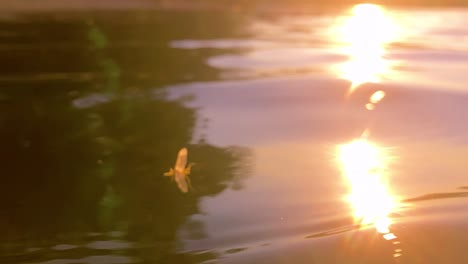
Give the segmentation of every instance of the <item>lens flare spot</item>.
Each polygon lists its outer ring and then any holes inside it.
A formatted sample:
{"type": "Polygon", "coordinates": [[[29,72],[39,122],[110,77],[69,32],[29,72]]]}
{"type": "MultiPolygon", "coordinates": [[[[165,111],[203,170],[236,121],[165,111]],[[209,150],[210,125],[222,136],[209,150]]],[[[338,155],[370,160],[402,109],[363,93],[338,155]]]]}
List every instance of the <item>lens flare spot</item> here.
{"type": "Polygon", "coordinates": [[[366,107],[367,110],[374,110],[375,109],[375,105],[371,103],[367,103],[365,107],[366,107]]]}
{"type": "Polygon", "coordinates": [[[386,95],[384,91],[379,91],[381,90],[377,91],[371,95],[370,99],[369,99],[371,103],[375,104],[381,101],[385,96],[386,95]]]}

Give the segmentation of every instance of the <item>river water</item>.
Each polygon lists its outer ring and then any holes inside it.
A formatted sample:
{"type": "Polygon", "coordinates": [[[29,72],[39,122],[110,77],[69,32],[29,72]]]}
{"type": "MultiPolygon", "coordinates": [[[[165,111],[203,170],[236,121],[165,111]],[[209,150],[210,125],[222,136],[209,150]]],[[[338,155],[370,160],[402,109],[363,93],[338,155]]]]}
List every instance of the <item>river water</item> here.
{"type": "Polygon", "coordinates": [[[150,10],[4,14],[0,15],[0,117],[1,175],[0,262],[48,264],[90,263],[468,263],[466,244],[468,240],[468,135],[468,74],[468,8],[396,8],[365,4],[341,8],[292,12],[154,11],[150,10]],[[172,177],[162,176],[173,167],[172,177]],[[193,162],[190,173],[184,168],[193,162]]]}

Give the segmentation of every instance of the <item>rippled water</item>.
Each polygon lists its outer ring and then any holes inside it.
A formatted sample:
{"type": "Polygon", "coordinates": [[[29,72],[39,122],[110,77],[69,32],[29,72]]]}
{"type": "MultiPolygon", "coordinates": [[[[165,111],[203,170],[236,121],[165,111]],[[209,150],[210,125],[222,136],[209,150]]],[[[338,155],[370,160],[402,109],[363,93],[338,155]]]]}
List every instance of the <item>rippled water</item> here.
{"type": "Polygon", "coordinates": [[[0,263],[64,264],[70,263],[467,263],[468,231],[468,168],[465,161],[468,156],[468,76],[465,72],[468,61],[468,8],[408,9],[361,5],[347,8],[314,12],[245,13],[197,11],[140,11],[7,14],[0,16],[0,128],[2,181],[0,195],[2,212],[0,220],[0,263]],[[184,166],[193,163],[190,172],[184,166]]]}

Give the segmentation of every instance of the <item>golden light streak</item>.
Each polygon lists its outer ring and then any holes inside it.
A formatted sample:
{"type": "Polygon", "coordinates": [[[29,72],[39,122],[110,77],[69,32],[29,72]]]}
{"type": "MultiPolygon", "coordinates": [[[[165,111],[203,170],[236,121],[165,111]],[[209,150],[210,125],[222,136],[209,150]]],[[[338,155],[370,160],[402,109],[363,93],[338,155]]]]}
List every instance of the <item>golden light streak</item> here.
{"type": "Polygon", "coordinates": [[[383,149],[363,138],[361,138],[340,146],[338,155],[343,175],[346,177],[350,187],[350,193],[348,197],[348,202],[353,206],[355,220],[364,225],[372,224],[379,233],[385,234],[390,238],[392,234],[389,229],[391,222],[389,215],[395,208],[395,202],[393,197],[389,191],[386,182],[386,173],[388,157],[383,149]]]}
{"type": "Polygon", "coordinates": [[[380,82],[382,77],[389,73],[392,67],[392,63],[384,58],[386,45],[396,39],[397,35],[397,25],[390,15],[386,13],[382,7],[372,4],[360,4],[355,6],[352,10],[351,16],[339,24],[337,32],[338,41],[342,43],[344,47],[342,48],[341,52],[347,54],[350,60],[339,66],[338,73],[341,77],[351,81],[350,94],[360,85],[366,83],[375,83],[380,82]]]}

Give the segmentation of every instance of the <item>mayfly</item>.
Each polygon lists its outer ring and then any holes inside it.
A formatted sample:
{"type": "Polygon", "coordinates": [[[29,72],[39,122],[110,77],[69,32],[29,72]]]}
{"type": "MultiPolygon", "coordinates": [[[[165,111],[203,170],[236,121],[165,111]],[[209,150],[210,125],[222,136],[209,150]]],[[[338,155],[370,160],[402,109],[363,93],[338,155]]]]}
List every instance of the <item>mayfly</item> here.
{"type": "Polygon", "coordinates": [[[190,180],[188,176],[191,171],[191,167],[195,164],[191,163],[186,167],[187,163],[188,156],[188,152],[186,148],[182,148],[178,153],[176,161],[174,168],[171,168],[168,172],[164,173],[164,176],[168,176],[169,177],[173,176],[180,190],[184,193],[188,192],[189,187],[192,188],[191,185],[190,180]]]}

